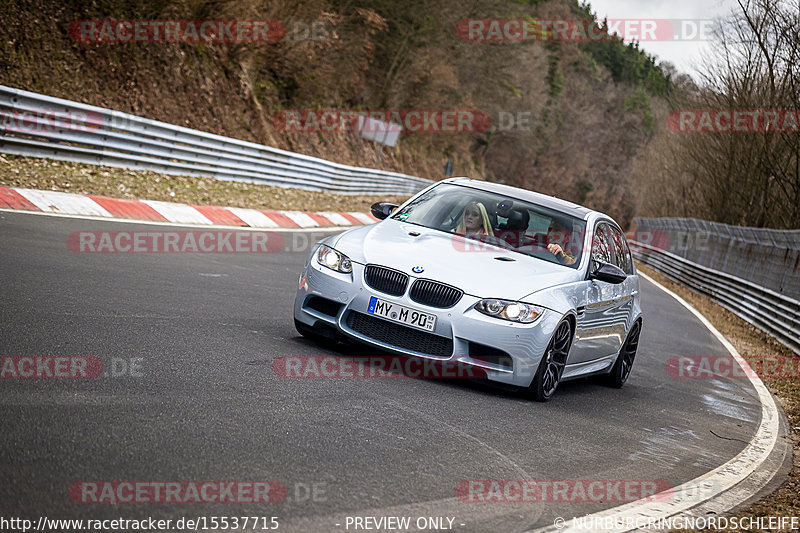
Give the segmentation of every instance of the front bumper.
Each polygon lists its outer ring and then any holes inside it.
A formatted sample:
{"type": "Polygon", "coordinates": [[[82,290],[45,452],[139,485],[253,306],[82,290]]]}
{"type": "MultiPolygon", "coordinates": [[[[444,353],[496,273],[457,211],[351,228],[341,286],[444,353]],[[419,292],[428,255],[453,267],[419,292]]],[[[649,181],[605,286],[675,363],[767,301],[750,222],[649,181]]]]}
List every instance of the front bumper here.
{"type": "MultiPolygon", "coordinates": [[[[483,315],[472,308],[480,298],[465,294],[455,306],[445,309],[430,307],[411,300],[407,292],[402,296],[396,297],[371,289],[364,281],[364,265],[353,263],[353,272],[349,274],[338,273],[317,264],[312,253],[302,272],[295,300],[294,315],[296,320],[309,326],[335,328],[340,334],[365,344],[399,354],[462,364],[482,369],[488,379],[504,384],[523,387],[530,385],[546,347],[561,317],[556,313],[546,309],[541,317],[532,324],[519,324],[483,315]],[[354,329],[351,313],[361,313],[369,316],[370,320],[386,320],[366,312],[372,296],[390,302],[436,315],[437,319],[434,331],[430,333],[399,325],[403,329],[412,331],[413,342],[394,342],[383,335],[383,339],[371,336],[369,331],[364,329],[363,321],[354,329]],[[475,345],[492,348],[506,353],[514,363],[510,366],[498,364],[477,358],[475,345]],[[410,343],[417,346],[436,345],[438,354],[412,349],[410,343]],[[438,336],[429,340],[433,343],[418,342],[420,334],[438,336]],[[316,295],[336,304],[319,306],[320,299],[312,300],[316,295]],[[447,353],[441,353],[442,345],[447,345],[447,353]]],[[[416,278],[411,276],[409,288],[416,278]]]]}

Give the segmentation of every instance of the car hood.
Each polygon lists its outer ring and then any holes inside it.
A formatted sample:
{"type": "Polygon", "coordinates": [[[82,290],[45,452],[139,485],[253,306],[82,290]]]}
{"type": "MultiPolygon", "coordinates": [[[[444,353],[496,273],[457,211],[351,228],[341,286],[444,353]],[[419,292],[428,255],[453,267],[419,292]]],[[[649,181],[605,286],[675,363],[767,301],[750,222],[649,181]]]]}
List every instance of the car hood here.
{"type": "Polygon", "coordinates": [[[443,282],[462,289],[465,293],[482,298],[500,298],[518,300],[539,290],[578,280],[580,276],[576,270],[507,250],[469,240],[443,232],[389,219],[380,223],[351,230],[340,235],[331,245],[357,263],[383,265],[406,273],[413,277],[425,278],[443,282]],[[413,273],[413,267],[421,267],[425,270],[420,273],[413,273]],[[513,259],[503,261],[496,258],[513,259]]]}

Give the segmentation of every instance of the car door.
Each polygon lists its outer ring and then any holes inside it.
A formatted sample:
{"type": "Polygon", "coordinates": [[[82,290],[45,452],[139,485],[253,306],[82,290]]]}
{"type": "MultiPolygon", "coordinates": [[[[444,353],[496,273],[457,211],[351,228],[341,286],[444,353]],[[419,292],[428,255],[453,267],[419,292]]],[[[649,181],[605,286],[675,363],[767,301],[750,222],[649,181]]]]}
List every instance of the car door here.
{"type": "MultiPolygon", "coordinates": [[[[597,280],[587,280],[585,284],[582,301],[579,302],[575,337],[568,364],[579,364],[617,353],[621,346],[621,336],[624,336],[626,320],[624,307],[626,303],[624,289],[619,285],[597,280]]],[[[596,224],[592,235],[591,254],[588,270],[593,270],[596,262],[616,264],[612,228],[605,220],[596,224]]]]}

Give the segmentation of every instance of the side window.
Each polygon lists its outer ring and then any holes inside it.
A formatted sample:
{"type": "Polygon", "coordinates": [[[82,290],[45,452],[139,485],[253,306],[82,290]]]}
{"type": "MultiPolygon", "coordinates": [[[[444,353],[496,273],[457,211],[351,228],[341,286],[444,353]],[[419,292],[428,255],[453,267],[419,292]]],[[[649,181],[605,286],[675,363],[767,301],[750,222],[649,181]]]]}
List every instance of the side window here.
{"type": "Polygon", "coordinates": [[[548,228],[551,220],[532,211],[529,211],[531,217],[530,222],[528,227],[528,231],[535,233],[547,233],[548,228]]]}
{"type": "Polygon", "coordinates": [[[628,267],[627,274],[634,274],[634,264],[632,254],[625,238],[623,238],[625,253],[627,257],[628,267]]]}
{"type": "Polygon", "coordinates": [[[592,242],[592,260],[595,261],[608,263],[612,262],[611,249],[608,239],[607,224],[603,223],[599,223],[596,227],[592,242]]]}
{"type": "Polygon", "coordinates": [[[614,263],[627,274],[632,274],[632,262],[630,252],[626,241],[621,231],[617,227],[612,227],[613,247],[616,261],[614,263]]]}

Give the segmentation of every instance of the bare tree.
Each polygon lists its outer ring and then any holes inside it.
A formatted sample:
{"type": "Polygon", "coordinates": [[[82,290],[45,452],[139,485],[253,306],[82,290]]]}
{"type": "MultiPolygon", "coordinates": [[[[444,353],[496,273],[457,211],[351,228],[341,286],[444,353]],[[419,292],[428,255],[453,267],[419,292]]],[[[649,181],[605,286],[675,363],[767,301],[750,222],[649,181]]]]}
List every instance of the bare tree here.
{"type": "Polygon", "coordinates": [[[800,60],[800,4],[795,0],[738,0],[738,8],[717,28],[714,54],[706,61],[698,92],[685,93],[685,99],[673,103],[674,107],[698,109],[760,111],[759,129],[749,132],[732,131],[666,135],[670,137],[653,144],[652,157],[660,157],[663,166],[653,174],[653,165],[641,164],[638,172],[656,189],[664,192],[663,196],[651,199],[645,211],[668,214],[667,205],[674,215],[694,216],[736,224],[782,228],[800,228],[800,133],[783,119],[791,112],[796,118],[800,105],[800,82],[797,77],[800,60]],[[771,111],[779,112],[778,129],[765,123],[764,117],[771,111]]]}

